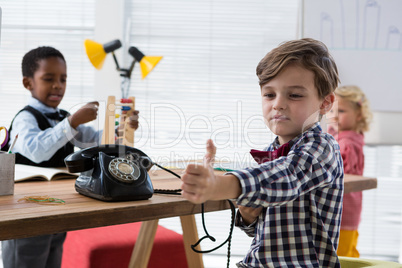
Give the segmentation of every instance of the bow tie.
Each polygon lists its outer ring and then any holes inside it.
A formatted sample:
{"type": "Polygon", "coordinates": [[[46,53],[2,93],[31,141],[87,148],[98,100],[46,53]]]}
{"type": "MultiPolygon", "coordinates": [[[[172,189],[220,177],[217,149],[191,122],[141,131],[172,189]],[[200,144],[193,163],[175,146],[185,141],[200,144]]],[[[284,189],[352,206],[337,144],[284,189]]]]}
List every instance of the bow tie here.
{"type": "Polygon", "coordinates": [[[58,112],[53,112],[55,113],[44,113],[45,116],[50,119],[55,120],[61,121],[66,117],[62,115],[58,112]]]}
{"type": "Polygon", "coordinates": [[[254,159],[258,164],[261,164],[268,161],[271,161],[278,158],[282,156],[286,156],[289,152],[290,151],[290,147],[289,143],[285,143],[277,149],[273,151],[261,151],[253,149],[251,149],[250,153],[254,159]]]}

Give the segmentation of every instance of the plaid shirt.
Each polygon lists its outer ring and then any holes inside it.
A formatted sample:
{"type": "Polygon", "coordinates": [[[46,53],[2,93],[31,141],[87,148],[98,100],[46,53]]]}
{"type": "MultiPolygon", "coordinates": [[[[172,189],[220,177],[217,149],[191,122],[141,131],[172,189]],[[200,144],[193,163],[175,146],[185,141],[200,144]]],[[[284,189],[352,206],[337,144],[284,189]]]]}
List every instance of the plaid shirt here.
{"type": "MultiPolygon", "coordinates": [[[[237,200],[238,205],[253,207],[265,207],[255,222],[248,226],[243,225],[238,212],[236,224],[248,235],[254,238],[246,256],[237,266],[245,267],[341,267],[336,252],[338,241],[342,208],[343,188],[343,164],[338,144],[332,136],[322,132],[321,126],[317,123],[308,130],[290,141],[291,149],[287,156],[283,156],[270,162],[266,162],[254,168],[248,168],[229,173],[238,177],[242,188],[242,193],[237,200]]],[[[266,150],[274,150],[279,144],[277,139],[266,150]]]]}

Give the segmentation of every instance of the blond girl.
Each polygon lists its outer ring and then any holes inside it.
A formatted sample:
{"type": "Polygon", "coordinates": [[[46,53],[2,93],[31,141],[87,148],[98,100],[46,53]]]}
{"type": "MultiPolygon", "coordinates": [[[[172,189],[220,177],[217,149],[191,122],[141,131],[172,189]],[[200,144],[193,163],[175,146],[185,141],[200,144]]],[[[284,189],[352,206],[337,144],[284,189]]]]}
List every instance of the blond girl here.
{"type": "MultiPolygon", "coordinates": [[[[332,133],[338,142],[340,146],[341,153],[344,164],[344,173],[349,174],[362,175],[364,167],[364,156],[363,152],[364,140],[364,132],[368,131],[372,115],[369,107],[369,103],[364,93],[358,86],[344,86],[340,87],[335,90],[336,100],[336,104],[330,114],[333,118],[332,133]]],[[[360,222],[362,207],[362,191],[344,194],[340,236],[337,254],[340,256],[359,257],[360,255],[357,249],[358,233],[358,227],[360,222]]]]}

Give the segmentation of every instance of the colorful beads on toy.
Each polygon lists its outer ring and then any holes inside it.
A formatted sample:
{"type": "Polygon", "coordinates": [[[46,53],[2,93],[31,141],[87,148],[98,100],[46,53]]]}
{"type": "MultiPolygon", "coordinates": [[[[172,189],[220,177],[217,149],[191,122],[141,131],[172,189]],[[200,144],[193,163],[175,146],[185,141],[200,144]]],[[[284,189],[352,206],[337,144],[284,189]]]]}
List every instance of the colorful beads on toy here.
{"type": "Polygon", "coordinates": [[[123,103],[132,103],[132,100],[130,99],[122,98],[120,102],[123,103]]]}

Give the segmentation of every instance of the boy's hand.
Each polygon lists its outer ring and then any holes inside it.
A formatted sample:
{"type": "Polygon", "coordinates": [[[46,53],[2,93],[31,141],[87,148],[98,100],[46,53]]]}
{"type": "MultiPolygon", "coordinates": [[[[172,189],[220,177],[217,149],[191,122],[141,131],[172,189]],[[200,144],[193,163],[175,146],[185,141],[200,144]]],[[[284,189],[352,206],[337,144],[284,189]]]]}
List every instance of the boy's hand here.
{"type": "Polygon", "coordinates": [[[246,225],[249,225],[254,222],[257,217],[261,214],[262,208],[263,207],[255,208],[242,206],[238,206],[240,214],[241,214],[243,221],[246,225]]]}
{"type": "Polygon", "coordinates": [[[206,149],[206,153],[204,157],[204,166],[209,165],[213,168],[214,162],[215,164],[216,147],[211,139],[209,139],[207,140],[206,149]]]}
{"type": "Polygon", "coordinates": [[[71,127],[75,129],[80,125],[94,120],[97,118],[97,115],[99,103],[95,101],[86,104],[73,114],[68,117],[69,122],[71,127]]]}
{"type": "Polygon", "coordinates": [[[194,203],[199,204],[211,199],[214,195],[214,191],[216,190],[217,180],[213,168],[213,164],[215,160],[216,148],[211,139],[207,140],[207,151],[204,157],[204,165],[194,164],[189,164],[181,178],[183,182],[181,188],[183,197],[194,203]]]}
{"type": "Polygon", "coordinates": [[[138,117],[139,112],[138,110],[134,110],[132,114],[129,117],[129,126],[134,129],[136,130],[137,129],[139,125],[139,120],[138,122],[139,117],[139,115],[138,117]]]}

